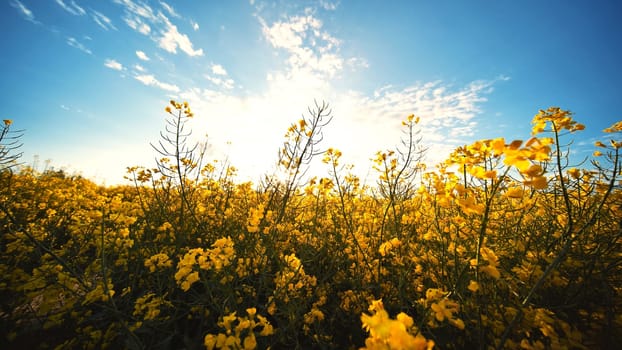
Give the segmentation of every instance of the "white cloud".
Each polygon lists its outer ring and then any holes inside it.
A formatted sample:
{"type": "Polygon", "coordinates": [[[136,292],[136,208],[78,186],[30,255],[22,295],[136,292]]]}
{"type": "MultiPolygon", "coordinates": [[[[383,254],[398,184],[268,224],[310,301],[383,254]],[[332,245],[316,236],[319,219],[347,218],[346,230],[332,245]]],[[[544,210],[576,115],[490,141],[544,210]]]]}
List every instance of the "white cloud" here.
{"type": "Polygon", "coordinates": [[[71,0],[70,4],[66,4],[63,0],[56,0],[56,3],[60,6],[65,10],[73,15],[80,16],[84,15],[86,12],[83,8],[76,4],[75,1],[71,0]]]}
{"type": "Polygon", "coordinates": [[[111,29],[113,30],[117,30],[117,28],[113,25],[111,20],[108,17],[101,13],[97,11],[93,10],[91,10],[93,20],[103,29],[107,31],[111,29]]]}
{"type": "Polygon", "coordinates": [[[220,78],[207,75],[205,75],[206,79],[208,80],[217,86],[220,87],[227,89],[231,89],[233,88],[235,83],[233,79],[220,78]]]}
{"type": "Polygon", "coordinates": [[[136,56],[140,59],[144,61],[148,61],[151,59],[142,51],[136,51],[136,56]]]}
{"type": "Polygon", "coordinates": [[[160,18],[164,21],[165,25],[165,30],[161,31],[162,35],[158,40],[159,46],[165,50],[171,53],[177,53],[177,48],[184,52],[190,56],[203,56],[203,49],[195,50],[193,47],[193,45],[187,35],[179,33],[176,26],[171,23],[164,15],[160,14],[160,18]]]}
{"type": "Polygon", "coordinates": [[[286,62],[289,67],[289,74],[315,75],[319,79],[330,79],[336,76],[343,68],[344,60],[339,54],[340,41],[322,30],[322,22],[311,15],[290,17],[287,21],[281,21],[268,25],[261,17],[259,18],[264,36],[273,47],[285,49],[290,54],[286,62]]]}
{"type": "Polygon", "coordinates": [[[81,43],[79,41],[72,37],[68,37],[67,40],[67,44],[82,51],[83,52],[89,54],[89,55],[92,54],[92,51],[86,47],[81,43]]]}
{"type": "MultiPolygon", "coordinates": [[[[138,3],[132,0],[113,0],[115,3],[123,6],[125,11],[124,20],[129,27],[145,35],[150,35],[153,40],[157,42],[159,47],[171,53],[177,54],[177,48],[190,56],[203,56],[203,49],[195,50],[193,44],[187,35],[179,32],[177,26],[173,24],[165,14],[160,11],[155,12],[150,6],[142,2],[138,3]]],[[[173,17],[180,17],[173,8],[162,0],[160,3],[166,12],[173,17]]]]}
{"type": "Polygon", "coordinates": [[[140,4],[137,3],[131,0],[112,0],[117,4],[124,5],[125,9],[128,14],[132,14],[136,16],[151,20],[157,19],[155,13],[152,8],[148,5],[141,2],[140,4]]]}
{"type": "Polygon", "coordinates": [[[322,24],[319,20],[309,15],[310,16],[298,16],[292,17],[289,21],[277,22],[270,26],[266,25],[265,21],[260,18],[264,35],[275,48],[283,48],[294,51],[303,45],[303,40],[307,35],[310,28],[315,34],[321,28],[322,24]]]}
{"type": "Polygon", "coordinates": [[[158,80],[152,75],[139,75],[135,76],[136,81],[137,80],[144,84],[144,85],[157,87],[164,90],[172,92],[179,92],[180,90],[178,86],[171,84],[161,82],[158,80]]]}
{"type": "Polygon", "coordinates": [[[131,0],[112,0],[117,4],[124,6],[124,22],[131,28],[142,34],[147,35],[151,33],[151,26],[144,21],[152,22],[156,22],[158,17],[150,6],[144,3],[137,3],[131,0]]]}
{"type": "Polygon", "coordinates": [[[486,101],[484,95],[489,93],[494,81],[477,81],[469,84],[463,88],[456,91],[452,90],[450,86],[445,85],[440,81],[412,85],[400,90],[392,87],[380,88],[374,92],[374,97],[366,97],[360,101],[366,109],[373,110],[390,118],[398,119],[412,113],[425,115],[446,127],[452,127],[468,121],[479,112],[478,103],[486,101]]]}
{"type": "Polygon", "coordinates": [[[196,22],[192,20],[191,19],[190,23],[194,31],[198,31],[199,29],[199,24],[196,22]]]}
{"type": "Polygon", "coordinates": [[[165,11],[171,16],[174,17],[179,18],[180,16],[174,9],[172,6],[163,1],[160,1],[160,4],[165,11]]]}
{"type": "Polygon", "coordinates": [[[151,31],[151,27],[147,24],[142,21],[143,20],[138,17],[125,17],[124,20],[128,26],[135,30],[144,35],[148,35],[151,31]]]}
{"type": "Polygon", "coordinates": [[[137,30],[141,33],[145,35],[149,34],[151,30],[150,26],[144,23],[142,23],[138,26],[137,30]]]}
{"type": "Polygon", "coordinates": [[[320,6],[324,9],[329,11],[333,11],[336,10],[339,4],[339,2],[332,2],[325,0],[320,0],[320,6]]]}
{"type": "Polygon", "coordinates": [[[226,76],[227,74],[227,73],[223,66],[218,64],[213,64],[211,68],[213,74],[226,76]]]}
{"type": "Polygon", "coordinates": [[[134,67],[135,70],[141,72],[145,72],[145,68],[142,66],[138,64],[135,64],[134,67]]]}
{"type": "Polygon", "coordinates": [[[353,70],[359,70],[357,69],[362,68],[364,69],[369,68],[369,63],[365,58],[359,57],[352,57],[346,60],[346,65],[348,66],[353,70]]]}
{"type": "Polygon", "coordinates": [[[14,0],[12,1],[11,2],[11,6],[17,9],[22,15],[27,20],[34,23],[39,23],[39,22],[35,20],[35,17],[32,11],[29,9],[22,3],[18,0],[14,0]]]}
{"type": "Polygon", "coordinates": [[[109,68],[114,70],[121,71],[124,69],[123,65],[117,61],[113,59],[106,59],[104,65],[109,68]]]}

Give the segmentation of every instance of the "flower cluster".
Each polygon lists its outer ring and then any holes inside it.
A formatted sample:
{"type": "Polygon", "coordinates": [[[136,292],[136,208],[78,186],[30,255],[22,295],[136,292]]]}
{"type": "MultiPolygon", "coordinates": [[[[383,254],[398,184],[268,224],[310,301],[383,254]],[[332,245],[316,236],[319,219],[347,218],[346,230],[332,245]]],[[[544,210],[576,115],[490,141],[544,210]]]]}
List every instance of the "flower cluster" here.
{"type": "Polygon", "coordinates": [[[419,350],[432,349],[434,346],[434,342],[423,337],[414,325],[414,320],[409,316],[402,312],[397,315],[395,319],[391,319],[384,307],[382,300],[376,300],[371,303],[369,310],[372,315],[364,313],[361,317],[361,321],[364,329],[369,332],[369,336],[365,341],[365,347],[362,349],[377,350],[391,349],[396,350],[407,350],[405,349],[419,350]]]}
{"type": "Polygon", "coordinates": [[[264,317],[258,314],[255,308],[246,309],[247,316],[237,316],[235,312],[221,318],[217,325],[225,331],[215,334],[208,333],[204,338],[204,345],[208,350],[217,349],[240,349],[249,350],[258,348],[257,337],[268,337],[274,333],[274,329],[268,320],[264,317]]]}
{"type": "Polygon", "coordinates": [[[283,257],[283,260],[285,264],[283,270],[278,272],[274,279],[276,295],[277,294],[282,297],[282,299],[286,304],[296,299],[308,297],[311,293],[311,289],[316,285],[317,281],[315,277],[307,275],[301,262],[294,253],[283,257]]]}
{"type": "MultiPolygon", "coordinates": [[[[234,244],[230,237],[217,239],[212,245],[212,248],[207,250],[200,248],[190,249],[180,260],[177,265],[177,271],[175,274],[175,278],[181,289],[185,291],[189,290],[192,285],[200,279],[199,272],[194,270],[195,265],[202,270],[209,270],[220,271],[225,267],[230,265],[235,257],[235,253],[234,244]]],[[[233,276],[224,276],[221,282],[223,283],[233,276]]]]}
{"type": "Polygon", "coordinates": [[[169,257],[169,256],[163,253],[159,253],[159,254],[154,255],[149,258],[144,262],[144,266],[149,269],[150,272],[154,272],[158,269],[167,268],[167,267],[171,267],[173,262],[172,261],[169,257]]]}

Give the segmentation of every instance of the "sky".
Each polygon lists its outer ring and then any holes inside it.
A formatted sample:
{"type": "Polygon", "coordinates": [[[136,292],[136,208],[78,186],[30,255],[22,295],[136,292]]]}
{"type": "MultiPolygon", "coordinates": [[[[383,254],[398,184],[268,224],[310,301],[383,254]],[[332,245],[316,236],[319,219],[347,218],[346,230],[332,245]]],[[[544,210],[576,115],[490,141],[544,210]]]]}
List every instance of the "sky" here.
{"type": "MultiPolygon", "coordinates": [[[[315,101],[326,101],[331,107],[333,119],[324,132],[321,148],[335,147],[343,152],[342,163],[354,164],[354,171],[366,180],[370,175],[371,161],[377,151],[395,148],[402,135],[401,121],[411,114],[419,116],[424,145],[428,147],[427,160],[431,165],[443,160],[453,148],[486,138],[529,139],[532,119],[539,109],[557,106],[575,112],[575,119],[588,127],[573,140],[573,159],[580,160],[594,152],[593,142],[604,137],[601,130],[622,119],[621,104],[622,20],[622,3],[616,0],[440,1],[321,0],[289,1],[233,0],[229,1],[169,0],[5,0],[0,5],[1,45],[0,112],[2,119],[13,119],[12,129],[25,129],[22,162],[41,168],[48,166],[90,178],[100,184],[122,184],[126,167],[138,165],[154,168],[157,155],[149,144],[157,142],[168,118],[164,110],[169,100],[188,101],[196,116],[188,123],[196,140],[209,143],[208,159],[229,160],[239,171],[239,179],[257,182],[262,174],[272,172],[288,126],[302,117],[315,101]]],[[[321,165],[313,165],[319,174],[327,174],[321,165]]]]}

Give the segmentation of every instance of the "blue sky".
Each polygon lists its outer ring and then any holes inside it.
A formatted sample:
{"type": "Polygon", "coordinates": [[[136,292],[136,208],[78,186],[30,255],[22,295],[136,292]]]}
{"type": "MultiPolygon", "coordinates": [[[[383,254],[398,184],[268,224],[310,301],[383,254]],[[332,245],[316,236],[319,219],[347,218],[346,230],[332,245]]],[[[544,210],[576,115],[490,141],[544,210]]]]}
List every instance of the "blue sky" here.
{"type": "Polygon", "coordinates": [[[153,166],[154,153],[148,143],[156,141],[165,124],[164,108],[170,98],[189,101],[196,115],[191,124],[196,136],[209,135],[210,159],[228,158],[240,171],[240,178],[254,180],[272,169],[287,126],[298,119],[315,99],[330,102],[335,117],[325,132],[324,146],[342,149],[343,159],[365,177],[375,151],[388,149],[399,143],[400,121],[412,112],[420,117],[431,164],[444,158],[451,149],[478,139],[503,136],[509,139],[528,139],[531,119],[538,109],[557,106],[574,111],[576,119],[588,126],[575,140],[576,159],[591,154],[593,141],[602,137],[601,130],[621,119],[622,39],[621,3],[617,1],[353,1],[254,1],[10,0],[1,3],[0,23],[3,51],[0,55],[2,119],[13,119],[15,128],[25,129],[23,162],[32,163],[35,155],[54,166],[109,184],[120,183],[127,165],[153,166]]]}

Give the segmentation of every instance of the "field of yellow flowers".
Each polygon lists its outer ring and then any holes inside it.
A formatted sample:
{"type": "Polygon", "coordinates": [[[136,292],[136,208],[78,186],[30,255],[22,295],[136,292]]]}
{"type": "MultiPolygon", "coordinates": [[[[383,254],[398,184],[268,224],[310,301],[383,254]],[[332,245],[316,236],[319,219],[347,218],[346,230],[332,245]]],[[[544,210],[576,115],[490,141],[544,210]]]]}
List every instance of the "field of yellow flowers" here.
{"type": "Polygon", "coordinates": [[[81,177],[11,165],[10,143],[16,140],[6,119],[0,139],[0,343],[1,349],[206,349],[582,349],[615,348],[622,337],[622,196],[620,176],[621,121],[605,130],[611,138],[596,143],[592,163],[569,166],[569,134],[578,134],[583,128],[568,111],[553,107],[539,112],[533,119],[533,132],[522,141],[499,138],[479,141],[455,150],[446,161],[431,171],[422,164],[425,151],[419,136],[419,119],[411,115],[403,121],[403,142],[392,151],[379,152],[372,163],[378,177],[374,186],[362,184],[340,160],[341,151],[320,145],[323,128],[331,121],[327,104],[319,104],[287,130],[279,158],[278,172],[255,184],[236,181],[236,169],[227,163],[205,161],[205,147],[190,142],[186,121],[194,115],[187,103],[170,102],[166,127],[154,148],[161,156],[153,168],[128,167],[128,185],[103,187],[81,177]],[[314,156],[324,161],[327,176],[310,178],[305,174],[314,156]]]}

